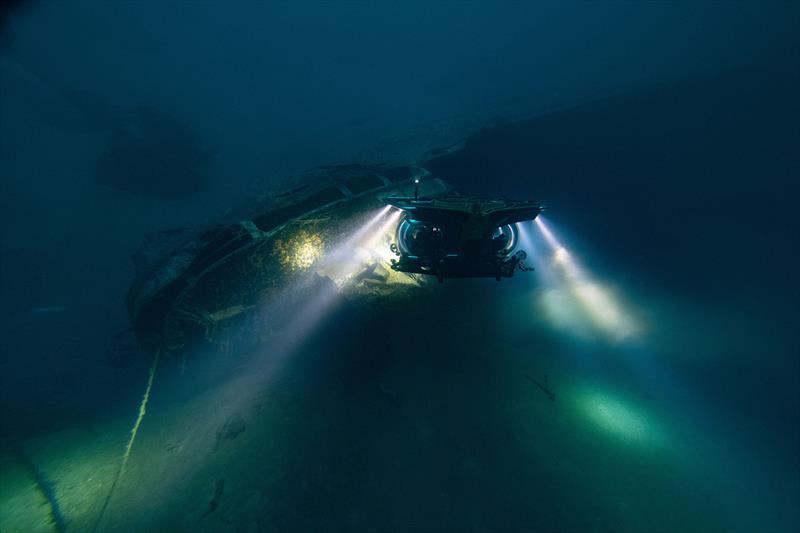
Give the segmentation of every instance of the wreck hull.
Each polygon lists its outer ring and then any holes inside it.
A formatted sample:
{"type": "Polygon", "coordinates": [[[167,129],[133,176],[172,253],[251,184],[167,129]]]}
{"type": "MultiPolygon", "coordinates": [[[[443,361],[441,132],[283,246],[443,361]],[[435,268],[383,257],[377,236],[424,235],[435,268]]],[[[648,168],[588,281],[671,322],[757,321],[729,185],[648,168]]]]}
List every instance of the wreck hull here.
{"type": "MultiPolygon", "coordinates": [[[[138,273],[127,295],[127,306],[137,337],[146,349],[171,354],[180,353],[198,339],[222,345],[240,332],[242,324],[250,322],[251,330],[264,331],[263,316],[254,311],[264,302],[272,299],[287,284],[313,276],[333,283],[336,270],[322,257],[357,228],[369,214],[385,208],[384,198],[392,194],[411,194],[416,186],[426,195],[439,195],[450,191],[450,186],[421,168],[412,166],[349,165],[316,168],[305,176],[307,181],[281,194],[262,197],[235,219],[205,228],[175,230],[148,235],[134,258],[138,273]],[[422,177],[424,182],[415,186],[414,181],[422,177]]],[[[407,279],[387,279],[397,275],[377,257],[368,258],[346,275],[353,280],[346,286],[349,293],[387,291],[422,284],[414,276],[404,275],[407,279]]]]}

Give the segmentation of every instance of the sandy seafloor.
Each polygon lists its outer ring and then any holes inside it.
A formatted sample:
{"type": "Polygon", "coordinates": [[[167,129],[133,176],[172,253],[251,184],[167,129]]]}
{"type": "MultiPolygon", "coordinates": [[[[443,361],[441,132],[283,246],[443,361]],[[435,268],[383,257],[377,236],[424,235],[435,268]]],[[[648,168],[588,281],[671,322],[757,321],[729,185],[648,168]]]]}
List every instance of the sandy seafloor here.
{"type": "MultiPolygon", "coordinates": [[[[797,482],[754,442],[759,438],[729,426],[679,375],[694,367],[718,364],[742,341],[734,334],[722,340],[707,331],[736,331],[736,319],[717,312],[714,326],[656,295],[641,300],[657,311],[635,314],[647,332],[627,341],[615,340],[579,320],[571,325],[586,328],[584,339],[557,330],[536,307],[538,289],[532,277],[503,282],[459,280],[395,305],[337,303],[319,329],[278,364],[267,363],[269,350],[236,360],[229,354],[200,355],[181,375],[170,362],[162,363],[131,459],[98,531],[400,531],[419,530],[478,531],[766,531],[785,526],[786,498],[798,490],[797,482]],[[222,356],[230,358],[223,380],[199,388],[186,385],[212,367],[220,373],[222,356]],[[217,434],[232,414],[240,416],[247,428],[231,439],[217,434]],[[553,403],[526,376],[541,380],[545,374],[556,399],[553,403]],[[208,512],[219,479],[225,481],[218,507],[208,512]],[[691,354],[684,342],[691,337],[691,354]]],[[[52,484],[67,531],[90,531],[115,472],[134,413],[84,428],[44,435],[22,445],[52,484]]],[[[44,497],[15,456],[3,455],[0,531],[54,531],[44,497]]]]}

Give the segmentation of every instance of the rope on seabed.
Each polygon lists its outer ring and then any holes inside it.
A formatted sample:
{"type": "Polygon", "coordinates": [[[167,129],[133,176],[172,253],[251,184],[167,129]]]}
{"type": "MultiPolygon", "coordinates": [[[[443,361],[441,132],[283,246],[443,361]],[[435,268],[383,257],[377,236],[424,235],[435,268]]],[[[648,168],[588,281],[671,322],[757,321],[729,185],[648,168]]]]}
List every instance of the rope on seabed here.
{"type": "Polygon", "coordinates": [[[149,375],[146,389],[140,404],[137,418],[130,432],[129,438],[121,462],[112,482],[92,531],[92,533],[96,532],[103,518],[112,496],[115,489],[124,472],[127,463],[130,457],[133,445],[145,414],[159,360],[160,350],[155,353],[153,363],[149,371],[149,375]]]}

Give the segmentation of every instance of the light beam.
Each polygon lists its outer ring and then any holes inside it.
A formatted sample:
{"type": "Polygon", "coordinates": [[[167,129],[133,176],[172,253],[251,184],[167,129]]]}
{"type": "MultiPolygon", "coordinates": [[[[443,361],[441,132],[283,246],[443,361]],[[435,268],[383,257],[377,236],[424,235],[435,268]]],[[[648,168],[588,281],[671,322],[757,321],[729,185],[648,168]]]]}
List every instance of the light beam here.
{"type": "MultiPolygon", "coordinates": [[[[540,215],[534,221],[544,240],[552,251],[552,259],[541,266],[550,269],[554,275],[548,276],[551,290],[568,293],[573,301],[577,303],[594,328],[615,340],[620,341],[630,338],[638,332],[639,328],[634,319],[625,311],[611,288],[596,281],[576,259],[556,236],[540,215]]],[[[564,301],[563,295],[554,295],[551,291],[545,302],[552,315],[559,318],[558,322],[565,323],[573,316],[574,309],[564,310],[563,306],[575,307],[564,301]]]]}

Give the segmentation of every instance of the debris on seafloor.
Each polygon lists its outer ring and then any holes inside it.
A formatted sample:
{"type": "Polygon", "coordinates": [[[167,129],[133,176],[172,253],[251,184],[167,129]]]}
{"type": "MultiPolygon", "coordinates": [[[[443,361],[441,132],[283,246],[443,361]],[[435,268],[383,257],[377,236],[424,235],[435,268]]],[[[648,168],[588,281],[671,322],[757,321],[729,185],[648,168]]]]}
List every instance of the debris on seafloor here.
{"type": "Polygon", "coordinates": [[[214,493],[212,498],[208,504],[206,511],[202,515],[203,518],[209,515],[215,511],[218,507],[222,496],[224,491],[225,480],[223,479],[216,480],[214,493]]]}
{"type": "Polygon", "coordinates": [[[544,384],[538,381],[527,375],[526,374],[525,378],[534,383],[543,393],[547,395],[551,402],[555,402],[556,396],[549,388],[547,375],[545,375],[544,384]]]}
{"type": "Polygon", "coordinates": [[[218,450],[222,440],[225,439],[234,439],[246,430],[246,424],[243,418],[239,414],[235,413],[228,417],[224,424],[220,428],[217,432],[217,437],[214,452],[218,450]]]}

